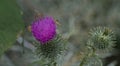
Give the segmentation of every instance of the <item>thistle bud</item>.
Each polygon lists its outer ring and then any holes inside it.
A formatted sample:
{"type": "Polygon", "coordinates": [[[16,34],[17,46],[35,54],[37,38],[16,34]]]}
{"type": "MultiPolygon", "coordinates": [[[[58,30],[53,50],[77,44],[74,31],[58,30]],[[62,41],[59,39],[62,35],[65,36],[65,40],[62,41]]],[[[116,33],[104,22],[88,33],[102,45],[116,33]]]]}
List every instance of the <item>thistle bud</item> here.
{"type": "Polygon", "coordinates": [[[104,27],[97,27],[93,29],[90,31],[90,36],[87,44],[94,48],[96,50],[100,50],[107,51],[112,50],[115,45],[114,46],[115,42],[115,38],[114,34],[111,29],[104,27]]]}

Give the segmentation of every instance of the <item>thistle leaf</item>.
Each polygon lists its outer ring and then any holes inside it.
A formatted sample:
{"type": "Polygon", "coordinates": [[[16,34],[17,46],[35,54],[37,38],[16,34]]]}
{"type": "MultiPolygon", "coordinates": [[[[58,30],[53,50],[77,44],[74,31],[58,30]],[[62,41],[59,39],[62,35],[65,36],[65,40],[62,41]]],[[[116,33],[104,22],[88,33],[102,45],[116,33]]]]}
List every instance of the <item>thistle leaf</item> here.
{"type": "Polygon", "coordinates": [[[0,19],[0,54],[1,56],[4,52],[5,51],[11,47],[14,43],[17,37],[17,34],[22,30],[24,26],[22,22],[23,22],[21,17],[20,10],[17,5],[16,0],[0,0],[0,16],[1,14],[0,19]]]}

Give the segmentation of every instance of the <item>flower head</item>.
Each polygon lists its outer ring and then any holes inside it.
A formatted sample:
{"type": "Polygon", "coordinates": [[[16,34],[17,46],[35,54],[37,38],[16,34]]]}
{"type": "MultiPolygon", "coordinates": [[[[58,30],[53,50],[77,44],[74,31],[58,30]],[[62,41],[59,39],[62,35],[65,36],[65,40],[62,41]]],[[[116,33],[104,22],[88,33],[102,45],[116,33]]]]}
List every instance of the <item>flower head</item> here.
{"type": "Polygon", "coordinates": [[[39,18],[32,23],[31,28],[32,33],[35,38],[39,41],[44,44],[45,43],[46,43],[54,38],[56,34],[56,26],[55,22],[53,18],[49,16],[44,16],[46,17],[39,18]]]}

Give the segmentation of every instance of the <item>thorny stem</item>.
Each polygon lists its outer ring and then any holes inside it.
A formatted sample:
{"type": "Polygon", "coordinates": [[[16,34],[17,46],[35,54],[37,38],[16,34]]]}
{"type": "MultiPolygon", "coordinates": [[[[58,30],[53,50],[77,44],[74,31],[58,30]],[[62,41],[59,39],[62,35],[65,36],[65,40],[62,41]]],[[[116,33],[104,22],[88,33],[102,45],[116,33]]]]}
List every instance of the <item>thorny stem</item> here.
{"type": "Polygon", "coordinates": [[[79,66],[83,66],[86,61],[87,58],[89,54],[87,54],[83,59],[79,66]]]}
{"type": "Polygon", "coordinates": [[[88,53],[83,59],[79,66],[83,66],[86,61],[86,60],[89,55],[92,56],[96,55],[97,59],[100,63],[101,65],[99,66],[103,66],[103,65],[100,59],[95,53],[96,49],[95,51],[95,48],[91,47],[92,53],[88,53]]]}
{"type": "MultiPolygon", "coordinates": [[[[83,59],[80,64],[79,66],[83,66],[87,59],[87,58],[90,54],[89,52],[83,59]]],[[[92,47],[91,46],[92,50],[91,56],[95,54],[95,49],[92,47]]]]}
{"type": "Polygon", "coordinates": [[[100,63],[100,66],[103,66],[103,64],[99,57],[97,55],[97,59],[100,63]]]}

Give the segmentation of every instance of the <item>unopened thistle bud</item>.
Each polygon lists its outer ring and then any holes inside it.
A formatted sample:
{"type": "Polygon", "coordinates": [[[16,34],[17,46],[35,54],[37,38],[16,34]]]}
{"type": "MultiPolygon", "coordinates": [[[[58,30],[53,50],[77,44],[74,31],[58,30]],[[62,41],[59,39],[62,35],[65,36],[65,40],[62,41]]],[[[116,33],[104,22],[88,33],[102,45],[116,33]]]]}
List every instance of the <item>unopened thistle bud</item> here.
{"type": "Polygon", "coordinates": [[[115,45],[114,46],[115,42],[115,38],[114,34],[111,29],[104,27],[97,27],[93,29],[90,31],[90,36],[87,44],[94,48],[96,50],[100,50],[107,51],[112,50],[115,45]]]}

